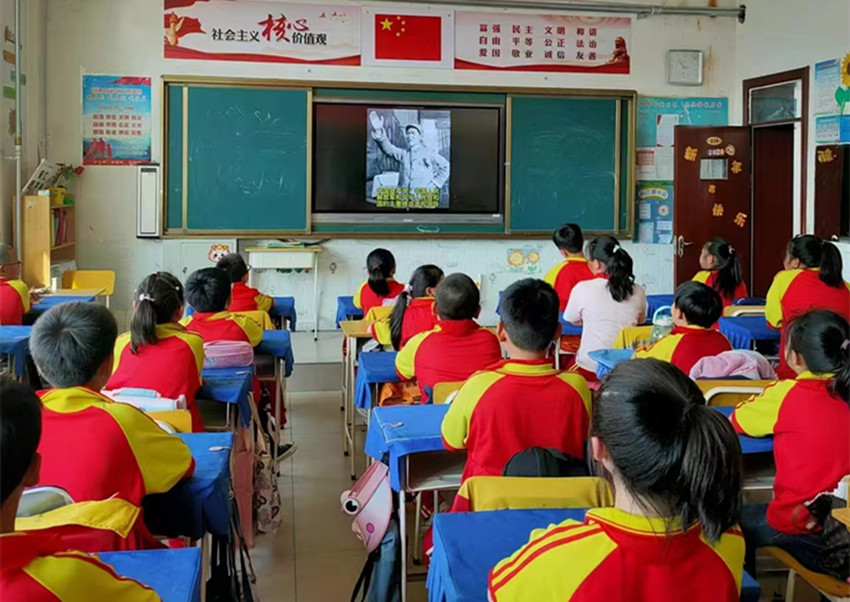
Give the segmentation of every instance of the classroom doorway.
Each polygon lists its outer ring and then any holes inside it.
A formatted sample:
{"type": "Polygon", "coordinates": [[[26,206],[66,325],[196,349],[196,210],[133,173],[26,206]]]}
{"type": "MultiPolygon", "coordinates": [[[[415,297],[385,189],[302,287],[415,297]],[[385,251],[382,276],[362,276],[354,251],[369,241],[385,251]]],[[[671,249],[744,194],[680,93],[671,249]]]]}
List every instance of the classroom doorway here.
{"type": "Polygon", "coordinates": [[[675,128],[674,193],[674,269],[676,284],[690,280],[699,269],[699,257],[703,243],[714,237],[723,237],[737,250],[744,267],[744,281],[749,284],[750,251],[751,245],[750,128],[745,126],[679,126],[675,128]]]}

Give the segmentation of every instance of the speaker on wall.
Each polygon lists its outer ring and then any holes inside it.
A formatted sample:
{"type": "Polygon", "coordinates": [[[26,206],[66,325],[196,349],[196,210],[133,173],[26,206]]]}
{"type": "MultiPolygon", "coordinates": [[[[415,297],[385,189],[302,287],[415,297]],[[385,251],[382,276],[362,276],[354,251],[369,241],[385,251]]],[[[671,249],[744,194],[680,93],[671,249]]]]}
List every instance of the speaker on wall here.
{"type": "Polygon", "coordinates": [[[137,238],[157,238],[161,236],[162,230],[162,222],[159,181],[160,166],[156,165],[144,165],[138,167],[137,182],[137,238]]]}

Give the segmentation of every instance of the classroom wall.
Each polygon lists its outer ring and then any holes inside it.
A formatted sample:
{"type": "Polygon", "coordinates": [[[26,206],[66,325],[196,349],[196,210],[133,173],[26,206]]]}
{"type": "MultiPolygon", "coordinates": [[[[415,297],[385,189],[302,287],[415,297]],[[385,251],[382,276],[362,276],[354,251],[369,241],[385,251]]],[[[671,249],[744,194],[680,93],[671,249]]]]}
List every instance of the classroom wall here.
{"type": "MultiPolygon", "coordinates": [[[[676,96],[726,96],[733,100],[737,84],[734,67],[736,38],[735,19],[725,18],[656,17],[633,21],[631,45],[632,71],[630,75],[607,75],[462,72],[434,69],[352,68],[348,67],[273,65],[163,60],[162,55],[162,3],[148,0],[47,0],[48,28],[47,68],[51,89],[66,90],[68,94],[51,94],[48,99],[48,154],[54,160],[79,162],[81,157],[80,124],[80,75],[86,73],[150,76],[156,81],[162,74],[178,74],[374,82],[511,85],[635,89],[641,94],[676,96]],[[698,48],[706,51],[706,84],[695,88],[669,87],[665,82],[665,53],[669,48],[698,48]]],[[[119,167],[93,167],[77,182],[78,262],[84,268],[117,270],[117,287],[113,306],[120,312],[128,309],[133,286],[149,272],[175,262],[162,251],[167,246],[157,241],[139,241],[134,238],[133,208],[136,174],[134,169],[119,167]]],[[[449,271],[462,270],[494,280],[484,289],[484,307],[492,311],[499,288],[512,277],[505,274],[507,248],[526,244],[522,241],[334,241],[328,243],[321,265],[323,297],[320,307],[320,328],[332,327],[336,295],[349,293],[362,280],[362,266],[367,250],[380,244],[391,247],[399,259],[401,276],[420,259],[439,264],[449,271]]],[[[639,281],[646,283],[652,293],[672,290],[672,255],[669,247],[641,246],[635,250],[639,281]]],[[[268,285],[297,297],[301,324],[307,327],[316,322],[316,311],[311,305],[311,280],[302,274],[268,285]]],[[[550,246],[543,241],[544,263],[548,265],[556,260],[550,246]]],[[[706,6],[705,0],[669,0],[668,4],[706,6]]],[[[160,98],[154,93],[153,123],[160,123],[160,98]]],[[[153,144],[154,159],[161,160],[161,142],[157,131],[153,144]]],[[[736,6],[736,0],[720,0],[719,6],[736,6]]],[[[485,321],[493,321],[492,313],[484,312],[485,321]]]]}

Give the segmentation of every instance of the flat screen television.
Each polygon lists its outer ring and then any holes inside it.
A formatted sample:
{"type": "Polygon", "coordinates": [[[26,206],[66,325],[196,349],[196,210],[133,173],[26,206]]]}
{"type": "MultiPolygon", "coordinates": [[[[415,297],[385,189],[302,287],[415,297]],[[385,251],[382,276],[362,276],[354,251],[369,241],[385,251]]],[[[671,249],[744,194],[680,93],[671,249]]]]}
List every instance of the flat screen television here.
{"type": "Polygon", "coordinates": [[[448,104],[432,105],[340,100],[322,100],[314,102],[313,153],[313,214],[315,223],[501,223],[503,219],[504,193],[504,106],[497,104],[488,105],[448,104]]]}

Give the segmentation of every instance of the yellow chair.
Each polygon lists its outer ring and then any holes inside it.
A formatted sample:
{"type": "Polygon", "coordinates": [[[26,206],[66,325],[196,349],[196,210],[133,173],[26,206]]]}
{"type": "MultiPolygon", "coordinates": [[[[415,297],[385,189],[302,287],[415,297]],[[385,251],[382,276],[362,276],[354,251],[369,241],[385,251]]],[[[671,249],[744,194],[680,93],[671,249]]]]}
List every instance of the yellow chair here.
{"type": "Polygon", "coordinates": [[[822,595],[832,602],[843,602],[850,601],[850,584],[841,581],[831,576],[808,570],[789,554],[780,548],[768,547],[763,550],[775,558],[789,569],[785,598],[785,602],[794,602],[797,575],[801,577],[822,595]]]}
{"type": "Polygon", "coordinates": [[[734,317],[750,315],[764,315],[766,312],[766,306],[733,306],[724,307],[723,314],[724,317],[734,317]]]}
{"type": "Polygon", "coordinates": [[[639,326],[629,327],[622,329],[614,343],[613,349],[635,349],[642,346],[650,344],[651,335],[653,326],[639,326]]]}
{"type": "Polygon", "coordinates": [[[149,412],[146,413],[150,418],[156,421],[160,421],[171,426],[179,433],[192,433],[192,427],[190,410],[180,409],[178,410],[168,410],[149,412]]]}
{"type": "Polygon", "coordinates": [[[67,270],[62,275],[62,287],[66,289],[104,289],[100,296],[104,296],[107,309],[109,306],[109,301],[111,296],[114,292],[115,282],[115,272],[110,270],[67,270]]]}
{"type": "Polygon", "coordinates": [[[446,403],[448,397],[459,390],[464,383],[465,382],[444,382],[435,384],[433,389],[432,400],[433,405],[446,403]]]}
{"type": "Polygon", "coordinates": [[[614,498],[607,481],[598,477],[576,477],[554,478],[484,476],[467,478],[457,494],[468,500],[471,511],[480,511],[510,509],[568,508],[607,507],[613,506],[614,498]]]}
{"type": "Polygon", "coordinates": [[[736,406],[740,403],[746,401],[753,396],[761,394],[765,388],[775,381],[761,380],[696,380],[696,383],[705,396],[707,406],[736,406]]]}

